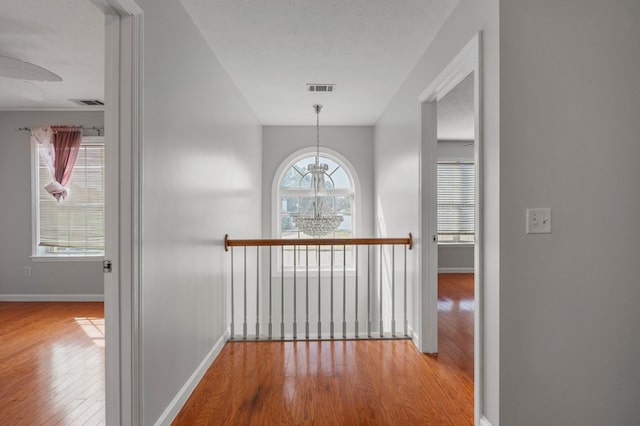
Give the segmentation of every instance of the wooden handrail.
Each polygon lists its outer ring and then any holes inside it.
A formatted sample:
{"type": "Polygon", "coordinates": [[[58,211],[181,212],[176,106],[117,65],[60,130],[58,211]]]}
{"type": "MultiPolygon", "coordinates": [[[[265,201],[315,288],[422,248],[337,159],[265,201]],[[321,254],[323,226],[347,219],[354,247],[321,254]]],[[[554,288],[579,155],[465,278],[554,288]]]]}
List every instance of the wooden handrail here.
{"type": "Polygon", "coordinates": [[[225,234],[224,241],[225,252],[229,247],[246,246],[301,246],[334,245],[389,245],[393,244],[400,245],[407,245],[410,250],[413,248],[413,238],[410,232],[407,238],[344,238],[320,239],[316,238],[312,239],[246,239],[230,240],[228,234],[225,234]]]}

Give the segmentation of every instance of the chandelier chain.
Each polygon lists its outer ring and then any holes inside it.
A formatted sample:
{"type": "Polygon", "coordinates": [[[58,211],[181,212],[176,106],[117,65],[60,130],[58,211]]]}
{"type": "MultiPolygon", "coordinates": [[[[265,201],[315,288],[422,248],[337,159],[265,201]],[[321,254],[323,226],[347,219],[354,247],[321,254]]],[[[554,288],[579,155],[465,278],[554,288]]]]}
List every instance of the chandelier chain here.
{"type": "Polygon", "coordinates": [[[335,213],[335,199],[333,203],[328,202],[330,197],[318,195],[318,189],[326,190],[325,176],[328,166],[325,164],[320,164],[320,137],[319,114],[323,105],[315,104],[313,106],[316,113],[316,154],[314,164],[309,164],[307,168],[311,175],[312,192],[308,198],[307,205],[304,212],[295,216],[293,222],[300,232],[313,237],[321,237],[335,231],[343,221],[343,216],[335,213]]]}

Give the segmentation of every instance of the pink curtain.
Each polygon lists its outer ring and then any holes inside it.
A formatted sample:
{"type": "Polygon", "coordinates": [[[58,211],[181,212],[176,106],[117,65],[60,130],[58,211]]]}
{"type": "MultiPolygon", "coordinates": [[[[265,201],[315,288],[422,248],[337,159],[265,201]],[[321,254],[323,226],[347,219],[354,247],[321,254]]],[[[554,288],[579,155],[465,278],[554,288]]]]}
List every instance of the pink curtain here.
{"type": "Polygon", "coordinates": [[[67,198],[69,194],[69,190],[66,186],[70,179],[79,152],[83,134],[82,128],[66,126],[51,126],[53,134],[51,141],[55,155],[53,166],[53,181],[46,185],[45,189],[56,198],[58,202],[62,201],[67,198]]]}

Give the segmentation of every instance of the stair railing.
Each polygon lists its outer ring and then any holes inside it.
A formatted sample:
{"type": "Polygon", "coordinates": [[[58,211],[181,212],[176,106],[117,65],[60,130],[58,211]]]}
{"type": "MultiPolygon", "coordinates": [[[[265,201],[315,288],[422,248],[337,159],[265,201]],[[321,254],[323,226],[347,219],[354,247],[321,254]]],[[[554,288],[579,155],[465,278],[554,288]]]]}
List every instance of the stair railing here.
{"type": "Polygon", "coordinates": [[[225,251],[230,252],[230,340],[285,340],[310,339],[315,340],[361,338],[389,339],[409,338],[408,312],[407,251],[413,249],[413,239],[410,233],[407,238],[333,238],[311,239],[231,239],[225,234],[224,243],[225,251]],[[402,268],[395,264],[397,247],[403,248],[402,268]],[[403,329],[400,334],[396,329],[397,316],[402,317],[403,329]],[[341,333],[337,334],[335,328],[336,322],[341,320],[341,333]],[[236,334],[236,324],[242,322],[242,334],[236,334]],[[234,259],[234,253],[240,251],[242,256],[239,262],[234,259]],[[275,334],[273,327],[279,320],[280,332],[275,334]],[[323,327],[323,322],[329,321],[328,333],[323,327]],[[255,270],[247,270],[248,264],[255,264],[255,270]],[[360,330],[361,321],[366,323],[365,330],[360,330]],[[316,323],[316,330],[310,330],[314,319],[316,323]],[[397,285],[397,276],[401,276],[401,284],[397,285]],[[255,309],[249,308],[248,303],[255,304],[255,309]],[[298,326],[304,324],[304,333],[298,326]],[[260,327],[265,322],[266,329],[260,327]]]}

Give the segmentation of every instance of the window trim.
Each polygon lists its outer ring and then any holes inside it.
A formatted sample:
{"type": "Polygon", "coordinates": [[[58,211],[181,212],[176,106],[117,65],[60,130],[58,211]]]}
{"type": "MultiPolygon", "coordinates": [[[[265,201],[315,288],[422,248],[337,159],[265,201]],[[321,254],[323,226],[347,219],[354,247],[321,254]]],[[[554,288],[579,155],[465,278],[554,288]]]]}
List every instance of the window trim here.
{"type": "MultiPolygon", "coordinates": [[[[62,254],[58,255],[44,254],[39,254],[38,246],[40,238],[39,219],[40,215],[39,194],[39,158],[38,147],[36,143],[32,142],[31,144],[31,201],[32,223],[31,246],[31,253],[30,257],[33,261],[42,262],[75,261],[98,261],[104,259],[104,254],[76,254],[70,255],[62,254]]],[[[81,144],[105,144],[105,136],[83,136],[81,144]]]]}

